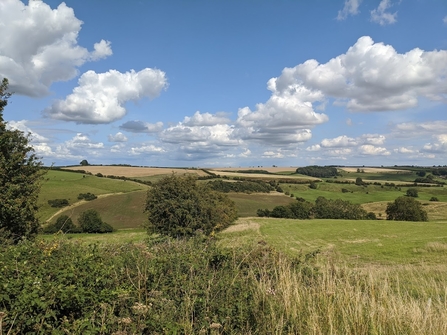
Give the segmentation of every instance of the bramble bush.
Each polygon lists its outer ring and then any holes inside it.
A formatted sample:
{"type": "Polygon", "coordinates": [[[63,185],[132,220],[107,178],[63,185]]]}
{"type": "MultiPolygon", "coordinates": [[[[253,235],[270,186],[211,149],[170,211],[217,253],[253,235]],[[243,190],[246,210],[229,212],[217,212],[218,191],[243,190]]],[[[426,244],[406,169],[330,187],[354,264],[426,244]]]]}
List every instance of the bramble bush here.
{"type": "MultiPolygon", "coordinates": [[[[175,240],[167,237],[149,240],[148,244],[130,245],[89,245],[60,238],[49,241],[26,242],[7,248],[0,245],[0,284],[0,313],[4,313],[2,326],[5,331],[14,334],[189,334],[211,333],[218,328],[220,334],[269,334],[275,326],[268,322],[272,310],[269,306],[276,306],[276,297],[259,290],[259,280],[270,282],[273,288],[278,287],[276,270],[281,255],[264,245],[259,245],[249,250],[241,249],[231,250],[218,247],[215,240],[198,236],[187,240],[175,240]]],[[[292,266],[293,276],[301,276],[302,264],[298,261],[292,266]]],[[[284,330],[292,330],[294,326],[291,322],[284,330]]],[[[309,276],[307,269],[303,276],[309,276]]]]}

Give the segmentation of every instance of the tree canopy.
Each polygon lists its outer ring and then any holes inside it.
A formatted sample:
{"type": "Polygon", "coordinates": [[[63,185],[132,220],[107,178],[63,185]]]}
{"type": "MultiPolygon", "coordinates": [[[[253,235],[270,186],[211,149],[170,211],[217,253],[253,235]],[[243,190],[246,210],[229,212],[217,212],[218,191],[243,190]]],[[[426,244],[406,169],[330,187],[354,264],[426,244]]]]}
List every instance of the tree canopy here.
{"type": "Polygon", "coordinates": [[[387,220],[410,221],[428,221],[427,213],[422,207],[421,203],[414,199],[413,197],[401,196],[393,202],[388,203],[386,210],[387,220]]]}
{"type": "Polygon", "coordinates": [[[29,134],[26,137],[22,131],[8,129],[3,117],[3,112],[11,95],[8,91],[8,81],[5,77],[0,84],[0,196],[0,238],[16,243],[23,238],[33,238],[37,233],[39,226],[39,222],[35,215],[37,210],[37,200],[40,187],[40,182],[44,173],[41,162],[35,154],[33,148],[30,144],[29,134]]]}
{"type": "Polygon", "coordinates": [[[334,177],[339,175],[337,168],[333,167],[321,166],[306,166],[308,167],[303,167],[297,168],[296,173],[314,177],[321,178],[327,178],[334,177]]]}
{"type": "Polygon", "coordinates": [[[226,195],[211,189],[206,184],[198,183],[195,177],[189,175],[181,176],[173,174],[162,179],[158,182],[148,191],[146,205],[145,209],[148,214],[149,221],[147,227],[149,233],[157,233],[174,237],[181,237],[195,235],[196,231],[200,231],[207,235],[225,228],[231,224],[237,217],[237,213],[235,205],[226,195]]]}

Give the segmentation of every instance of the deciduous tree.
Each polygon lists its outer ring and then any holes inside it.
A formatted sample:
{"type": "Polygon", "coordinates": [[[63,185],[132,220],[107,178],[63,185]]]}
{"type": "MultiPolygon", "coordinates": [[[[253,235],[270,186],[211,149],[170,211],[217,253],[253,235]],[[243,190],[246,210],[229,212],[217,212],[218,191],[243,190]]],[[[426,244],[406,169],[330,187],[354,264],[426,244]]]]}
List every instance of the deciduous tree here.
{"type": "Polygon", "coordinates": [[[207,185],[203,184],[197,183],[196,178],[192,176],[178,176],[173,174],[162,179],[158,182],[148,191],[146,205],[145,209],[148,214],[149,221],[147,227],[149,233],[158,233],[174,237],[181,237],[194,235],[199,230],[208,235],[215,231],[221,230],[227,227],[237,218],[237,214],[235,204],[226,195],[216,191],[211,190],[207,185]]]}
{"type": "Polygon", "coordinates": [[[0,238],[6,241],[10,241],[16,243],[24,238],[31,239],[36,235],[39,227],[39,223],[36,217],[38,195],[43,174],[42,164],[34,152],[33,148],[30,144],[30,138],[20,131],[8,129],[7,124],[3,118],[3,112],[11,95],[8,91],[8,81],[5,77],[0,84],[0,202],[0,238]]]}
{"type": "Polygon", "coordinates": [[[387,216],[387,220],[410,221],[427,221],[428,219],[427,212],[423,209],[421,203],[411,197],[401,196],[393,202],[388,203],[386,211],[387,216]]]}

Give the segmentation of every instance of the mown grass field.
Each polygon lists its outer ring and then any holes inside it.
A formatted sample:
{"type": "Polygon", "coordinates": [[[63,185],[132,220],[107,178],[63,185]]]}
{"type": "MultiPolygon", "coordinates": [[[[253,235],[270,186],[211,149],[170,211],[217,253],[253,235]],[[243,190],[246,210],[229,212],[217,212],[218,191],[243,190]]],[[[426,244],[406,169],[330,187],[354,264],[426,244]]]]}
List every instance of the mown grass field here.
{"type": "Polygon", "coordinates": [[[329,252],[338,254],[344,262],[354,266],[377,265],[415,264],[422,265],[445,265],[447,260],[447,220],[439,222],[405,222],[381,220],[372,221],[368,220],[298,220],[282,219],[251,218],[241,220],[241,224],[251,222],[251,226],[256,228],[237,231],[237,225],[221,236],[235,244],[239,235],[250,234],[255,238],[262,238],[270,245],[292,256],[319,250],[325,253],[329,252]]]}

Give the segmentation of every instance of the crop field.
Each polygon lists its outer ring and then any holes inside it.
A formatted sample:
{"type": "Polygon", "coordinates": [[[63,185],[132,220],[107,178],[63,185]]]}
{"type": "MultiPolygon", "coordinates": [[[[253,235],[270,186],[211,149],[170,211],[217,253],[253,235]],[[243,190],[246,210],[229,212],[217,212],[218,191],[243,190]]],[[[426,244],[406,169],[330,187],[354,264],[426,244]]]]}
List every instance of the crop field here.
{"type": "Polygon", "coordinates": [[[207,174],[201,170],[197,169],[177,168],[167,168],[145,167],[118,166],[92,166],[82,166],[68,167],[63,169],[74,170],[83,170],[90,173],[95,174],[100,173],[106,176],[106,175],[123,176],[131,178],[134,177],[147,177],[159,175],[168,175],[172,173],[182,174],[189,173],[198,174],[196,175],[203,176],[207,174]]]}
{"type": "Polygon", "coordinates": [[[231,172],[238,171],[261,170],[266,171],[271,173],[280,174],[288,173],[288,174],[297,172],[296,171],[297,167],[268,167],[250,168],[246,168],[246,167],[242,168],[238,168],[232,167],[234,168],[214,168],[209,170],[216,171],[227,171],[231,172]]]}

